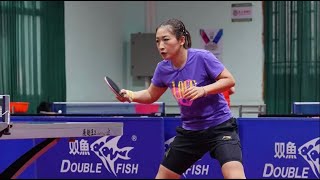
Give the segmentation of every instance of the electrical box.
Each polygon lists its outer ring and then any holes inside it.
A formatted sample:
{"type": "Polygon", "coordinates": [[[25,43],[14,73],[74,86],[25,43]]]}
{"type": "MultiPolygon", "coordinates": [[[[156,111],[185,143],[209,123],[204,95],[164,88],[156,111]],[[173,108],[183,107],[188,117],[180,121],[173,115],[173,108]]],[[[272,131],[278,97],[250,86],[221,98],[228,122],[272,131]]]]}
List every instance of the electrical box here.
{"type": "Polygon", "coordinates": [[[134,33],[136,34],[131,34],[131,63],[132,75],[136,77],[152,77],[158,62],[160,62],[162,59],[157,48],[156,43],[156,37],[155,33],[134,33]]]}

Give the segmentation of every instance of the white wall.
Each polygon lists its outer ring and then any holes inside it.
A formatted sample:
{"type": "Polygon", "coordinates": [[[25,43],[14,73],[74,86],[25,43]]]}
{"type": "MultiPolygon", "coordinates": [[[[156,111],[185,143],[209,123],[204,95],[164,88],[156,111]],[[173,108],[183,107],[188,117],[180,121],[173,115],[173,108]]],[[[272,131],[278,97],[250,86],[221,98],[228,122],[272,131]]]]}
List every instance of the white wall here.
{"type": "MultiPolygon", "coordinates": [[[[67,101],[115,101],[113,94],[108,90],[102,79],[107,74],[114,78],[122,87],[135,90],[144,88],[144,84],[135,85],[130,74],[130,33],[145,32],[146,1],[128,2],[111,2],[113,1],[99,2],[87,1],[77,2],[71,1],[65,3],[66,45],[67,89],[67,101]]],[[[169,18],[175,17],[181,19],[189,30],[191,34],[194,48],[201,48],[201,40],[198,32],[200,28],[223,28],[224,32],[223,39],[223,62],[235,77],[236,81],[236,94],[231,97],[232,104],[263,104],[262,94],[263,90],[262,82],[263,64],[263,55],[262,32],[263,23],[262,14],[262,3],[257,1],[247,1],[253,4],[253,22],[231,22],[231,4],[244,1],[221,2],[217,1],[210,2],[204,1],[185,2],[179,1],[155,1],[155,7],[156,14],[155,21],[156,25],[169,18]]],[[[159,100],[171,104],[177,104],[168,90],[163,97],[159,100]]]]}
{"type": "Polygon", "coordinates": [[[66,49],[66,61],[67,93],[67,101],[96,101],[107,100],[111,98],[107,93],[105,84],[103,84],[103,78],[107,73],[118,81],[122,80],[122,76],[118,76],[119,71],[122,71],[122,54],[121,23],[117,23],[118,19],[121,19],[121,15],[118,10],[119,3],[115,2],[90,2],[83,1],[79,2],[65,2],[65,27],[66,49]]]}

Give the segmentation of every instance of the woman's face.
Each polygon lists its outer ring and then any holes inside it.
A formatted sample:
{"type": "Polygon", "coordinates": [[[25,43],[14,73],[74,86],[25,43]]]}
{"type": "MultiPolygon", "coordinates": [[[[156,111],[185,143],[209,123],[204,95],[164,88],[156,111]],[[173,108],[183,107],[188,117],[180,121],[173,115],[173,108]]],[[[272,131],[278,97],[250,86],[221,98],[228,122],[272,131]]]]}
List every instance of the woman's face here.
{"type": "Polygon", "coordinates": [[[158,50],[163,59],[171,60],[172,59],[176,56],[180,49],[181,48],[183,48],[184,40],[184,38],[180,38],[180,40],[178,40],[174,34],[172,32],[170,26],[166,25],[168,26],[163,26],[159,27],[156,33],[156,42],[158,50]]]}

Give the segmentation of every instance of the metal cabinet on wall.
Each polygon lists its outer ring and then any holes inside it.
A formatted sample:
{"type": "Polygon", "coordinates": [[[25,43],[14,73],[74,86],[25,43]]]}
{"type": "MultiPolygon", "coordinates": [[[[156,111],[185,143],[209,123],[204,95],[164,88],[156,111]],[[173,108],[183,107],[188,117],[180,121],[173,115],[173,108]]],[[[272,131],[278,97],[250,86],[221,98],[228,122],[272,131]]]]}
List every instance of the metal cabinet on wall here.
{"type": "Polygon", "coordinates": [[[156,42],[155,33],[134,33],[136,34],[131,34],[131,63],[132,75],[136,77],[152,77],[158,62],[160,62],[162,59],[157,49],[156,42]]]}

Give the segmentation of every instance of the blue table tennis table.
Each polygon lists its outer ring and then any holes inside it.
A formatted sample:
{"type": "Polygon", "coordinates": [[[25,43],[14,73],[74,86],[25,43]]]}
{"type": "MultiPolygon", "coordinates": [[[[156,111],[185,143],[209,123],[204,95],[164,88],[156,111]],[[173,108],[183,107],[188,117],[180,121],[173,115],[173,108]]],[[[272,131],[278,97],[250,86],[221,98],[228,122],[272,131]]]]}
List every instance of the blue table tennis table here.
{"type": "Polygon", "coordinates": [[[10,124],[2,123],[4,128],[6,126],[6,132],[0,138],[0,140],[13,139],[23,139],[46,138],[52,138],[73,137],[78,137],[101,136],[110,136],[108,135],[117,136],[121,136],[123,133],[123,122],[60,122],[40,121],[36,122],[30,121],[28,122],[11,122],[10,124]],[[85,132],[90,130],[94,133],[87,133],[85,132]]]}

